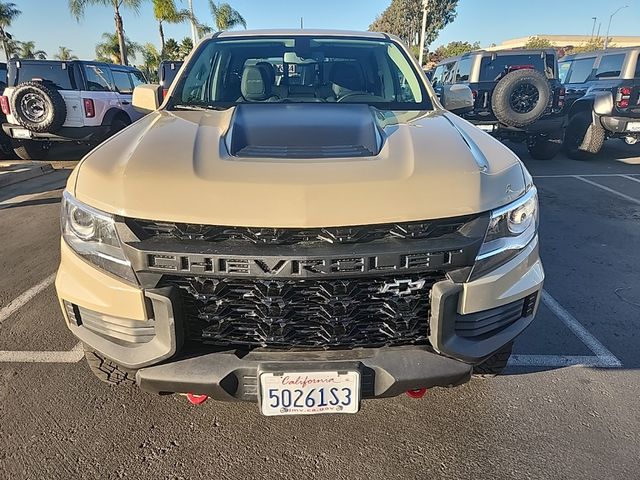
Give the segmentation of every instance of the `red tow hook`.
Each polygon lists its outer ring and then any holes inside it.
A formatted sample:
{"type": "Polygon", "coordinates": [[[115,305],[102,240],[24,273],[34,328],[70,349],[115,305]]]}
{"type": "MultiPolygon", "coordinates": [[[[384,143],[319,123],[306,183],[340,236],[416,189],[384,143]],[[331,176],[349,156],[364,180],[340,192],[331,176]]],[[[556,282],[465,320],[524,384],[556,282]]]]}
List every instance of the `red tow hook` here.
{"type": "Polygon", "coordinates": [[[408,390],[406,393],[410,398],[417,399],[423,398],[427,391],[427,388],[419,388],[421,389],[408,390]]]}
{"type": "Polygon", "coordinates": [[[209,397],[207,396],[209,395],[201,395],[190,393],[186,395],[189,402],[194,405],[200,405],[207,401],[209,397]]]}

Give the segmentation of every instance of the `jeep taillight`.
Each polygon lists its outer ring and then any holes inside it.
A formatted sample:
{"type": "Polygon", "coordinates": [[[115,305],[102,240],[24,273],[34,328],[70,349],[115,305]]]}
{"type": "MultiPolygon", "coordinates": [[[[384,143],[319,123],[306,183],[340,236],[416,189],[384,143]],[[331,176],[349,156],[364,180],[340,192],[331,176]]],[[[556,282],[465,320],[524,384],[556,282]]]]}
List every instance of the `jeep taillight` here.
{"type": "Polygon", "coordinates": [[[476,90],[472,90],[472,94],[474,102],[477,100],[478,95],[478,91],[476,90]]]}
{"type": "Polygon", "coordinates": [[[564,87],[559,89],[558,100],[557,105],[559,109],[560,109],[564,108],[566,97],[566,91],[564,87]]]}
{"type": "Polygon", "coordinates": [[[94,118],[96,113],[95,111],[95,107],[93,99],[83,99],[85,116],[87,118],[94,118]]]}
{"type": "Polygon", "coordinates": [[[8,97],[6,96],[0,96],[0,107],[4,115],[10,115],[11,111],[8,97]]]}
{"type": "Polygon", "coordinates": [[[617,108],[621,109],[625,109],[629,107],[630,103],[631,93],[631,87],[622,87],[618,88],[616,98],[616,104],[617,108]]]}
{"type": "Polygon", "coordinates": [[[167,95],[169,91],[169,88],[163,88],[162,91],[162,99],[166,98],[167,95]]]}

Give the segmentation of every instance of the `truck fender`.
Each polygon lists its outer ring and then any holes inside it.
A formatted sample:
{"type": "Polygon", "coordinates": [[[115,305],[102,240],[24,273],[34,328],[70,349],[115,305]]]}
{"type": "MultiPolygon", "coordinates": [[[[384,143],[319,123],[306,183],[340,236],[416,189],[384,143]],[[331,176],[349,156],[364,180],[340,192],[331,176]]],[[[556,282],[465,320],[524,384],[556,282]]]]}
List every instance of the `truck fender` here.
{"type": "Polygon", "coordinates": [[[594,91],[596,92],[591,92],[577,100],[573,104],[571,108],[570,115],[581,111],[592,110],[596,116],[611,115],[614,107],[613,96],[610,91],[594,91]]]}
{"type": "Polygon", "coordinates": [[[111,126],[113,119],[117,116],[123,116],[127,118],[131,123],[131,119],[128,114],[124,111],[120,109],[116,108],[112,108],[107,111],[104,117],[102,122],[102,126],[111,126]]]}

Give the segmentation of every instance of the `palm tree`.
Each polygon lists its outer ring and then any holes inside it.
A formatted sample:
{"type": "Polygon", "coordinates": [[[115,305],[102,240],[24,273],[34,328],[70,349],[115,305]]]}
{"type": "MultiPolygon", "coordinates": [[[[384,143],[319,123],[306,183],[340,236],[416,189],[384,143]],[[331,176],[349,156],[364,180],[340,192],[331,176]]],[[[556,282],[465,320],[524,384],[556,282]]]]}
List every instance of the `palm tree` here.
{"type": "Polygon", "coordinates": [[[60,46],[58,51],[59,52],[54,55],[54,59],[65,61],[77,60],[79,58],[78,57],[72,54],[72,50],[66,47],[62,46],[60,46]]]}
{"type": "Polygon", "coordinates": [[[186,37],[180,42],[179,49],[179,54],[181,59],[183,60],[190,54],[194,47],[192,39],[190,37],[186,37]]]}
{"type": "MultiPolygon", "coordinates": [[[[117,34],[105,32],[102,36],[103,42],[97,44],[95,48],[96,56],[96,60],[110,63],[118,63],[123,64],[121,56],[121,52],[119,38],[117,34]]],[[[141,50],[141,46],[127,38],[125,38],[125,50],[133,61],[134,60],[137,52],[141,50]]]]}
{"type": "Polygon", "coordinates": [[[180,61],[180,46],[176,40],[172,38],[166,40],[165,48],[162,53],[162,58],[167,60],[180,61]]]}
{"type": "Polygon", "coordinates": [[[38,59],[42,60],[46,59],[46,53],[42,50],[36,50],[35,41],[27,41],[25,42],[18,42],[18,54],[19,58],[26,59],[38,59]]]}
{"type": "Polygon", "coordinates": [[[164,34],[163,23],[181,23],[185,21],[190,20],[191,16],[190,12],[187,10],[178,10],[174,0],[153,0],[153,9],[155,18],[158,22],[162,50],[165,48],[165,38],[164,34]]]}
{"type": "Polygon", "coordinates": [[[120,9],[124,7],[128,8],[138,13],[143,0],[68,0],[68,4],[72,15],[79,21],[83,17],[86,7],[90,5],[97,5],[112,6],[114,10],[114,15],[116,31],[116,35],[118,42],[120,64],[128,65],[127,44],[123,23],[120,13],[120,9]]]}
{"type": "Polygon", "coordinates": [[[12,38],[10,34],[6,30],[12,23],[22,12],[16,8],[16,4],[9,2],[0,1],[0,38],[2,42],[2,47],[5,53],[7,61],[10,59],[10,55],[13,53],[10,48],[10,42],[12,38]]]}
{"type": "Polygon", "coordinates": [[[234,9],[227,3],[222,3],[216,4],[213,0],[209,0],[209,5],[214,22],[215,25],[218,31],[223,31],[231,29],[241,25],[246,29],[246,21],[239,12],[234,9]]]}
{"type": "Polygon", "coordinates": [[[156,47],[156,46],[151,43],[146,43],[141,48],[140,52],[142,56],[143,62],[141,69],[147,78],[153,83],[158,83],[158,68],[161,60],[161,56],[156,47]]]}

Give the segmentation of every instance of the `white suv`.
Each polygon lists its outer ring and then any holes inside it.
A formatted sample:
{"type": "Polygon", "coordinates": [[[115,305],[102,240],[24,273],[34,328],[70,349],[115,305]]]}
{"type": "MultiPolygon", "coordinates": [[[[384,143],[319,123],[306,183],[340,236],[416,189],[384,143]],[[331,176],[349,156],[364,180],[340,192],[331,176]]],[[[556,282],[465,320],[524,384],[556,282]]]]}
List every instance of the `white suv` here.
{"type": "Polygon", "coordinates": [[[142,114],[133,109],[131,102],[134,87],[147,82],[143,74],[133,67],[85,61],[47,61],[14,59],[8,63],[8,84],[0,101],[0,105],[8,121],[2,125],[4,131],[12,140],[15,153],[22,159],[45,159],[52,142],[74,142],[93,146],[140,118],[142,114]]]}

